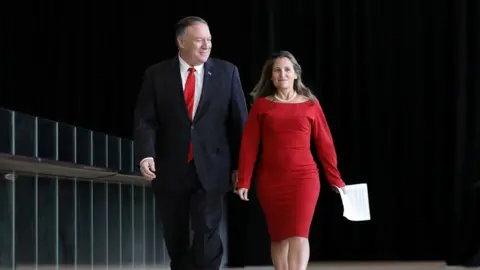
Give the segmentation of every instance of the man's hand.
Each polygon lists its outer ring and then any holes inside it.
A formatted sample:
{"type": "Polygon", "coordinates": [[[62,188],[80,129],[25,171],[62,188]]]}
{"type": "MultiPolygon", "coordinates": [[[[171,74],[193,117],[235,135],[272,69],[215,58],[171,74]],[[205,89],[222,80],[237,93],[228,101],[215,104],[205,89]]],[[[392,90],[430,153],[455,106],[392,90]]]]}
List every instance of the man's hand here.
{"type": "Polygon", "coordinates": [[[153,160],[154,159],[146,159],[142,161],[140,165],[140,169],[141,173],[145,180],[152,181],[155,177],[156,179],[155,170],[155,164],[153,160]]]}
{"type": "Polygon", "coordinates": [[[238,171],[236,170],[232,172],[232,183],[234,188],[235,188],[238,182],[238,171]]]}
{"type": "Polygon", "coordinates": [[[237,188],[239,189],[235,189],[235,193],[239,195],[240,199],[245,201],[249,201],[248,196],[248,189],[244,188],[237,188]]]}

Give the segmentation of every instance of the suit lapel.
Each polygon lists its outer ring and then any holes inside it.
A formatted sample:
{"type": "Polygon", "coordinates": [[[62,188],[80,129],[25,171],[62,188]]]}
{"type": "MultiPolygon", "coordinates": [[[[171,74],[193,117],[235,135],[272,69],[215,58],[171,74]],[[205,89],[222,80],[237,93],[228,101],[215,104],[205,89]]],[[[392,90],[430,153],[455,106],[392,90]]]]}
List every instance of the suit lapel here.
{"type": "Polygon", "coordinates": [[[173,79],[172,81],[173,83],[172,88],[176,90],[174,90],[174,95],[181,101],[179,102],[178,102],[180,110],[182,115],[188,119],[188,121],[191,121],[189,115],[187,106],[185,102],[185,98],[183,89],[182,80],[180,72],[180,65],[178,57],[175,57],[172,62],[172,73],[171,75],[173,79]]]}
{"type": "Polygon", "coordinates": [[[204,113],[208,104],[208,102],[212,95],[212,90],[211,85],[214,74],[214,67],[213,62],[210,58],[205,64],[204,66],[204,70],[203,83],[202,92],[197,110],[195,114],[194,121],[195,121],[201,117],[204,113]]]}

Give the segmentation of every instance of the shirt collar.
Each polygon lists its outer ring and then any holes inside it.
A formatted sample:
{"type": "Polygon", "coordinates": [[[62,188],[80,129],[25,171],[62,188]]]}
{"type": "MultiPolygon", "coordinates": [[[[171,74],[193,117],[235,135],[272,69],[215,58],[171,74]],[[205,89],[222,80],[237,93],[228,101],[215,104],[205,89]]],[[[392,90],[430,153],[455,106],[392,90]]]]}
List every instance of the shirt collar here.
{"type": "MultiPolygon", "coordinates": [[[[181,72],[184,73],[188,72],[188,70],[191,66],[186,63],[179,55],[178,57],[180,65],[181,72]]],[[[203,69],[204,65],[202,62],[202,64],[195,66],[194,67],[196,71],[196,72],[200,73],[203,69]]]]}

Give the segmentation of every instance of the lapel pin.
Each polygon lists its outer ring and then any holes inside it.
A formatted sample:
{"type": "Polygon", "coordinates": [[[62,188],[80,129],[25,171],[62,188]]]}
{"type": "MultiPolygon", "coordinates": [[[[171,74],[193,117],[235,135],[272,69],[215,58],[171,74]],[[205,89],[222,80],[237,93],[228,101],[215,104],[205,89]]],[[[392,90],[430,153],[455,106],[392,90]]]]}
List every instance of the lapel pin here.
{"type": "Polygon", "coordinates": [[[208,75],[212,75],[210,71],[208,71],[208,75]]]}

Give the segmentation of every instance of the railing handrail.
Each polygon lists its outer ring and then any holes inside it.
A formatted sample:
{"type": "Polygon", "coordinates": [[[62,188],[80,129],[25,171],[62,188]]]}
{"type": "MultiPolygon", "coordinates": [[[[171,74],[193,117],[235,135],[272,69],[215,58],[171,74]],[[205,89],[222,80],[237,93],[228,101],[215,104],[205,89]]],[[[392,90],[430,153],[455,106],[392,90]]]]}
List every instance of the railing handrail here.
{"type": "Polygon", "coordinates": [[[98,182],[107,182],[128,184],[141,185],[149,184],[149,182],[143,179],[140,175],[132,173],[126,173],[109,169],[83,165],[66,162],[47,159],[8,154],[9,153],[0,153],[0,171],[9,172],[13,172],[21,174],[33,174],[71,179],[86,180],[90,180],[98,182]]]}

